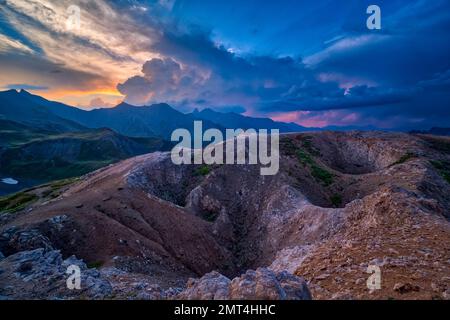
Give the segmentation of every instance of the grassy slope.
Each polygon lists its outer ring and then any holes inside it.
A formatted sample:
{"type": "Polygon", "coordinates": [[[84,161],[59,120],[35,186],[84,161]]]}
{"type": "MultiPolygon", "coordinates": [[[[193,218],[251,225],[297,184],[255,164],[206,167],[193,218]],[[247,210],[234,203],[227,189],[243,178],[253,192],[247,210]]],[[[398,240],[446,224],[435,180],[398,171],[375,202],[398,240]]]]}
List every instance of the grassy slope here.
{"type": "Polygon", "coordinates": [[[168,148],[168,144],[158,138],[129,138],[118,134],[108,129],[102,129],[79,132],[57,133],[36,129],[9,121],[0,120],[0,174],[20,179],[31,179],[43,182],[79,176],[129,157],[168,148]]]}

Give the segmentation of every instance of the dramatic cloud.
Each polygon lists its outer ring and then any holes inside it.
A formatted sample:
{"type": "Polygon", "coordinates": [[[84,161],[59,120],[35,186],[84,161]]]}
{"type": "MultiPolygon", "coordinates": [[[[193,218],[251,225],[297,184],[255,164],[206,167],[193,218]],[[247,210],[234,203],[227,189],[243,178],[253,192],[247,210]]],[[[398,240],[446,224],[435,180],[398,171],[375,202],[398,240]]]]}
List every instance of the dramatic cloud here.
{"type": "Polygon", "coordinates": [[[44,90],[48,90],[49,88],[44,86],[40,86],[25,84],[10,84],[3,88],[6,89],[10,89],[21,90],[19,89],[30,90],[39,91],[44,90]]]}
{"type": "MultiPolygon", "coordinates": [[[[121,10],[109,1],[63,0],[58,1],[36,0],[3,0],[0,9],[0,64],[9,68],[12,74],[16,75],[26,82],[27,77],[31,77],[58,91],[66,90],[75,91],[115,90],[117,82],[138,71],[141,65],[153,54],[147,50],[155,30],[150,26],[140,24],[134,17],[144,14],[139,12],[132,12],[131,8],[125,8],[121,10]],[[70,10],[71,6],[78,6],[80,14],[80,27],[67,28],[67,23],[74,13],[70,10]],[[24,67],[19,60],[26,60],[29,68],[24,67]],[[64,71],[64,76],[59,77],[55,70],[64,71]],[[58,81],[64,77],[62,84],[58,81]]],[[[5,81],[0,78],[0,85],[5,81]]]]}
{"type": "Polygon", "coordinates": [[[88,107],[110,106],[122,98],[136,106],[165,101],[184,111],[207,107],[219,110],[239,110],[251,115],[270,116],[312,126],[351,125],[404,128],[449,124],[450,50],[450,6],[447,0],[436,0],[431,3],[419,0],[405,2],[400,0],[382,1],[382,30],[368,30],[365,23],[368,1],[355,0],[345,4],[330,1],[265,3],[256,0],[217,2],[170,0],[148,1],[141,0],[94,1],[3,0],[0,10],[0,65],[4,71],[0,75],[0,87],[14,82],[49,88],[45,95],[88,107]],[[79,5],[81,16],[79,29],[66,28],[70,5],[79,5]]]}
{"type": "Polygon", "coordinates": [[[92,99],[86,107],[87,107],[87,109],[107,108],[111,108],[117,106],[120,102],[120,100],[116,101],[116,103],[111,103],[104,101],[101,97],[97,97],[97,98],[92,99]]]}

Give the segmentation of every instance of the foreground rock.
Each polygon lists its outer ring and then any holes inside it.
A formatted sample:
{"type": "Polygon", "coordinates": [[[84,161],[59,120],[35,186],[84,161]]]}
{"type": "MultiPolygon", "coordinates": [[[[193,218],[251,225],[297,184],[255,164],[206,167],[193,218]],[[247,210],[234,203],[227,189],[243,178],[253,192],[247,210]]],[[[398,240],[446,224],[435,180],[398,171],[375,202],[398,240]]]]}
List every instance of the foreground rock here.
{"type": "Polygon", "coordinates": [[[108,268],[100,272],[95,269],[89,269],[84,262],[73,257],[63,260],[60,251],[47,251],[42,248],[31,251],[22,251],[0,261],[0,296],[18,299],[130,299],[148,300],[171,299],[200,300],[228,300],[232,299],[249,300],[310,300],[311,296],[305,281],[301,278],[285,272],[281,272],[276,274],[268,269],[261,268],[255,271],[248,271],[240,277],[231,280],[216,272],[209,273],[200,279],[190,279],[185,290],[171,288],[165,291],[159,286],[151,283],[151,278],[132,274],[113,268],[108,268]],[[72,273],[67,273],[74,265],[80,269],[80,288],[68,288],[68,282],[74,284],[70,277],[72,273]]]}
{"type": "Polygon", "coordinates": [[[63,260],[60,251],[47,251],[43,248],[32,251],[24,251],[10,256],[0,261],[0,296],[13,297],[16,299],[70,299],[74,298],[79,299],[102,299],[110,297],[112,289],[109,283],[100,277],[100,273],[96,270],[87,268],[86,264],[74,257],[63,260]],[[81,275],[81,290],[69,290],[67,286],[67,280],[70,276],[66,273],[70,265],[80,267],[81,275]]]}
{"type": "Polygon", "coordinates": [[[310,300],[311,296],[305,281],[301,278],[285,272],[281,272],[277,274],[265,268],[260,268],[255,271],[250,270],[240,277],[231,280],[224,276],[216,272],[209,273],[200,279],[190,280],[188,284],[188,288],[175,298],[189,300],[310,300]]]}

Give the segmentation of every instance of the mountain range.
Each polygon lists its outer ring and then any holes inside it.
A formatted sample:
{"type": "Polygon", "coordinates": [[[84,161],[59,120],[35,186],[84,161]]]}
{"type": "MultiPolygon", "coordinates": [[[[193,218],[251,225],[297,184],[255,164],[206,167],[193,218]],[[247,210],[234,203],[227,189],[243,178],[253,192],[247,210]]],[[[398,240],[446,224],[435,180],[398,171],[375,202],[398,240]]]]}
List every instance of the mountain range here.
{"type": "Polygon", "coordinates": [[[200,112],[196,111],[186,114],[179,112],[167,104],[158,104],[138,107],[126,103],[122,103],[113,108],[106,108],[87,111],[60,103],[47,100],[39,96],[31,94],[24,90],[19,91],[9,90],[0,93],[0,119],[10,120],[42,129],[50,129],[61,132],[80,131],[87,129],[109,128],[123,135],[134,137],[155,137],[169,140],[172,132],[179,128],[185,128],[191,131],[195,120],[202,120],[204,129],[213,128],[222,129],[226,128],[235,129],[239,128],[246,129],[252,128],[257,129],[278,129],[282,132],[295,132],[317,130],[303,127],[293,123],[276,122],[267,118],[254,118],[235,113],[222,113],[207,109],[200,112]]]}

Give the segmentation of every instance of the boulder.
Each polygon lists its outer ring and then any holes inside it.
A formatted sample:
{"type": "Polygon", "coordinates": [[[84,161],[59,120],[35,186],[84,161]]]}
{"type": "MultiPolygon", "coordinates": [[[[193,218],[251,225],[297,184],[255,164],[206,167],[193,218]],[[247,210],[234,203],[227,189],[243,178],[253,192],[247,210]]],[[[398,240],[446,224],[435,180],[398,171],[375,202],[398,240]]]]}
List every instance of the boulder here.
{"type": "Polygon", "coordinates": [[[311,296],[305,281],[303,278],[290,274],[285,271],[276,273],[266,268],[260,268],[255,271],[251,269],[241,276],[231,280],[217,272],[213,272],[206,275],[199,279],[189,281],[187,289],[179,294],[175,299],[198,300],[236,300],[240,299],[245,300],[310,300],[311,296]]]}

